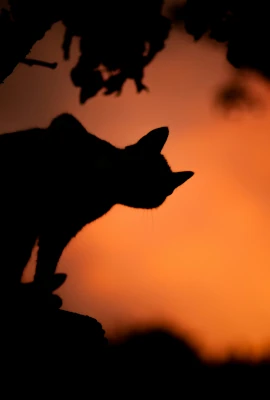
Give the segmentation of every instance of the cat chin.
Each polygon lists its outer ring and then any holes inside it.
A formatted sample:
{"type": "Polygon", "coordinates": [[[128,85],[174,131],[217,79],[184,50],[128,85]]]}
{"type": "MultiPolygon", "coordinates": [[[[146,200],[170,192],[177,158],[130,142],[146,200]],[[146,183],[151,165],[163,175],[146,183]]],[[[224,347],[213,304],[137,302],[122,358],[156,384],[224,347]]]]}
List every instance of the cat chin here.
{"type": "Polygon", "coordinates": [[[124,206],[136,209],[144,209],[149,210],[156,209],[161,206],[164,203],[165,199],[164,201],[157,203],[147,204],[149,205],[143,204],[134,204],[128,203],[118,203],[123,205],[125,205],[124,206]]]}
{"type": "Polygon", "coordinates": [[[166,198],[165,199],[159,202],[157,202],[147,205],[147,206],[145,205],[138,207],[135,208],[146,209],[150,210],[159,208],[164,202],[165,202],[166,198]]]}

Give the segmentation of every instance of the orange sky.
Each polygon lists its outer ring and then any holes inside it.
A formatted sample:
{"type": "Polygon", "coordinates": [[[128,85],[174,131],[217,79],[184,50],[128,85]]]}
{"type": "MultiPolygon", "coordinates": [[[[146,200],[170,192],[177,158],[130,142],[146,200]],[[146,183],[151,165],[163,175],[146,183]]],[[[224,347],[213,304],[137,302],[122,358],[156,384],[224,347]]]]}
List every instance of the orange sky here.
{"type": "MultiPolygon", "coordinates": [[[[222,48],[212,47],[203,42],[195,44],[191,38],[176,32],[172,33],[165,49],[147,69],[145,82],[150,88],[150,93],[136,94],[133,83],[126,84],[122,96],[118,97],[101,95],[81,106],[78,100],[78,92],[69,79],[69,71],[76,62],[77,51],[75,43],[71,62],[62,62],[60,50],[63,28],[59,23],[33,50],[30,56],[49,61],[59,61],[59,67],[55,71],[20,65],[0,89],[0,133],[35,126],[45,126],[57,114],[68,111],[74,114],[91,132],[119,147],[133,143],[150,130],[168,124],[171,133],[163,152],[174,170],[195,170],[194,177],[174,192],[158,210],[146,211],[117,206],[107,215],[83,229],[64,251],[58,270],[68,273],[68,280],[60,291],[64,301],[64,308],[93,316],[103,324],[108,336],[121,327],[159,321],[168,324],[179,332],[187,331],[206,355],[218,357],[229,351],[262,351],[270,342],[270,255],[268,250],[270,237],[270,190],[268,186],[270,175],[269,145],[270,141],[269,127],[270,123],[269,100],[265,112],[243,113],[227,120],[213,108],[213,98],[216,88],[228,80],[234,72],[226,62],[222,48]]],[[[30,279],[33,268],[33,259],[25,276],[30,279]]],[[[267,89],[256,83],[257,87],[267,97],[267,89]]]]}

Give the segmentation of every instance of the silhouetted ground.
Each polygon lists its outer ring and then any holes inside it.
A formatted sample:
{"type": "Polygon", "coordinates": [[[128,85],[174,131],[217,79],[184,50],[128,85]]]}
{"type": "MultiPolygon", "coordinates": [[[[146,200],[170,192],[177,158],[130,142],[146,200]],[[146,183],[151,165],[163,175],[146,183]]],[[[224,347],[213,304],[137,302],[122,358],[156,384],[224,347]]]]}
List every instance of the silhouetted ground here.
{"type": "Polygon", "coordinates": [[[244,398],[251,395],[258,399],[268,399],[270,394],[269,381],[270,359],[255,363],[233,360],[223,363],[207,363],[200,359],[195,350],[184,340],[163,329],[155,329],[131,333],[121,340],[107,344],[101,325],[95,320],[89,317],[61,310],[45,314],[23,316],[9,331],[8,343],[2,340],[2,365],[6,374],[2,387],[8,386],[9,393],[18,397],[24,395],[33,398],[53,397],[100,398],[150,398],[183,398],[191,399],[199,397],[214,398],[244,398]]]}
{"type": "Polygon", "coordinates": [[[183,338],[175,336],[163,329],[154,329],[144,332],[138,332],[129,336],[122,342],[109,346],[109,378],[117,393],[124,396],[127,387],[138,398],[180,398],[191,399],[201,397],[220,399],[221,398],[242,398],[253,393],[258,398],[269,398],[270,392],[269,383],[270,359],[256,363],[252,363],[247,361],[233,360],[223,363],[208,363],[203,361],[196,352],[183,338]],[[116,387],[120,376],[126,387],[116,387]]]}
{"type": "Polygon", "coordinates": [[[78,395],[80,390],[89,391],[89,397],[92,388],[103,373],[105,351],[107,347],[107,342],[101,324],[96,320],[90,317],[58,309],[38,312],[33,310],[29,311],[21,311],[19,314],[15,312],[2,320],[2,332],[1,339],[2,345],[1,354],[3,386],[7,385],[7,390],[13,394],[15,398],[25,396],[37,399],[58,396],[63,394],[68,395],[74,389],[78,395]]]}

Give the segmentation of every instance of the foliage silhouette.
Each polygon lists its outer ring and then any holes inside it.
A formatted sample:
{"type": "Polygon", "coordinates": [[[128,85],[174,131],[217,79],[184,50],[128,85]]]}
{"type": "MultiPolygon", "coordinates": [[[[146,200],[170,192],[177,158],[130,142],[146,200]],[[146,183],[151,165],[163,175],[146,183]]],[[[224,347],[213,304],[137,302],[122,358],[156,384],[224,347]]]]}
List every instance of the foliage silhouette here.
{"type": "MultiPolygon", "coordinates": [[[[62,0],[44,0],[37,2],[33,0],[9,0],[10,10],[2,9],[0,16],[0,82],[10,75],[19,62],[31,63],[25,59],[34,44],[41,39],[54,23],[61,21],[67,27],[62,46],[64,59],[68,59],[73,36],[79,37],[81,54],[77,64],[71,71],[71,78],[75,86],[80,87],[80,103],[84,103],[103,89],[106,96],[113,93],[120,94],[124,83],[129,78],[134,80],[138,92],[148,89],[143,82],[144,69],[164,47],[171,28],[171,22],[182,27],[197,40],[204,36],[227,46],[227,58],[234,67],[251,69],[258,72],[266,78],[270,78],[270,62],[266,50],[270,40],[270,30],[268,22],[267,2],[261,0],[254,3],[247,4],[244,0],[224,0],[220,1],[210,0],[190,0],[174,2],[169,11],[169,18],[162,15],[163,0],[143,0],[128,2],[121,0],[88,1],[82,0],[66,2],[62,0]]],[[[55,63],[35,62],[31,64],[55,67],[55,63]]]]}
{"type": "MultiPolygon", "coordinates": [[[[142,82],[145,66],[151,62],[157,53],[164,48],[164,43],[170,31],[170,21],[161,14],[163,4],[163,0],[139,0],[127,2],[123,0],[86,1],[80,0],[66,2],[61,0],[44,0],[37,2],[33,0],[9,0],[10,10],[3,9],[0,15],[0,52],[1,56],[0,71],[0,82],[10,75],[15,67],[20,62],[29,63],[25,58],[36,41],[41,40],[48,29],[56,22],[62,21],[66,29],[62,47],[64,59],[69,59],[70,45],[74,36],[79,37],[81,54],[78,62],[71,72],[71,78],[75,86],[80,87],[80,103],[84,103],[103,89],[106,96],[113,93],[120,94],[124,82],[128,79],[134,80],[137,91],[148,90],[142,82]]],[[[42,65],[50,67],[50,64],[43,62],[42,65]]]]}
{"type": "MultiPolygon", "coordinates": [[[[135,83],[137,92],[148,89],[143,82],[144,69],[164,47],[171,28],[171,22],[183,28],[197,40],[206,37],[227,46],[227,59],[236,68],[252,69],[268,79],[270,75],[270,62],[266,50],[270,40],[270,30],[268,22],[267,2],[260,1],[248,4],[242,0],[224,0],[216,2],[215,0],[190,0],[174,2],[168,13],[169,19],[162,14],[163,0],[143,0],[128,2],[121,0],[88,1],[82,0],[66,2],[62,0],[42,0],[37,3],[33,0],[9,0],[10,10],[2,9],[0,15],[0,82],[10,75],[19,62],[29,65],[41,65],[54,69],[58,64],[38,60],[26,59],[33,45],[44,36],[54,23],[62,21],[66,29],[62,45],[64,59],[68,61],[73,36],[80,37],[80,55],[77,65],[73,67],[70,74],[73,84],[80,88],[80,102],[83,104],[102,90],[105,95],[115,94],[119,95],[126,80],[131,78],[135,83]]],[[[224,106],[228,106],[227,97],[224,106]]],[[[249,100],[245,97],[244,104],[249,100]]],[[[231,105],[237,104],[233,101],[231,105]]]]}
{"type": "MultiPolygon", "coordinates": [[[[29,293],[39,293],[39,300],[50,298],[53,288],[59,287],[65,280],[65,274],[54,275],[61,254],[71,239],[87,224],[106,214],[116,203],[136,208],[158,208],[172,192],[194,174],[190,171],[172,172],[165,158],[160,153],[168,137],[168,127],[163,127],[153,130],[143,137],[135,144],[119,149],[87,132],[77,119],[69,114],[61,114],[53,120],[48,128],[37,128],[0,135],[0,160],[1,168],[4,173],[1,180],[2,194],[0,201],[2,211],[0,237],[1,246],[0,257],[1,265],[5,266],[2,271],[2,279],[8,291],[12,290],[17,294],[23,272],[34,246],[38,240],[38,251],[34,286],[28,283],[29,293]]],[[[19,289],[20,294],[26,291],[19,289]]]]}
{"type": "Polygon", "coordinates": [[[236,68],[243,68],[250,69],[257,72],[264,77],[270,79],[270,62],[267,51],[270,41],[270,31],[268,7],[268,3],[261,0],[254,2],[249,2],[242,0],[187,0],[184,2],[175,3],[171,6],[169,14],[174,24],[186,30],[197,41],[204,37],[217,42],[222,43],[227,46],[227,60],[236,68]]]}
{"type": "Polygon", "coordinates": [[[229,112],[235,109],[242,109],[253,110],[258,109],[263,107],[263,102],[260,97],[255,95],[254,91],[247,87],[247,85],[236,79],[234,79],[229,82],[224,85],[225,86],[220,87],[216,94],[215,101],[216,106],[223,109],[224,111],[229,112]]]}

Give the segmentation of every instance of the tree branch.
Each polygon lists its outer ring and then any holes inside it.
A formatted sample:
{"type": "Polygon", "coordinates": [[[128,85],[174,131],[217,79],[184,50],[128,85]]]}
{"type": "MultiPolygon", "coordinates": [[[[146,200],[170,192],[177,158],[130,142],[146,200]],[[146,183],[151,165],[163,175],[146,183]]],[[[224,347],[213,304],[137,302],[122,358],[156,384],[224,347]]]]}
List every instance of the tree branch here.
{"type": "Polygon", "coordinates": [[[3,82],[13,71],[20,62],[29,65],[40,65],[55,69],[55,65],[36,60],[26,59],[26,57],[35,43],[43,38],[46,32],[50,29],[52,25],[60,19],[58,9],[49,11],[49,7],[39,1],[40,11],[33,10],[33,2],[29,1],[16,0],[9,1],[11,10],[2,9],[0,13],[0,82],[3,82]]]}
{"type": "Polygon", "coordinates": [[[33,66],[35,65],[42,66],[47,68],[54,69],[56,68],[58,64],[56,62],[52,63],[47,62],[40,60],[28,58],[27,58],[20,62],[22,63],[29,66],[33,66]]]}

